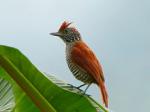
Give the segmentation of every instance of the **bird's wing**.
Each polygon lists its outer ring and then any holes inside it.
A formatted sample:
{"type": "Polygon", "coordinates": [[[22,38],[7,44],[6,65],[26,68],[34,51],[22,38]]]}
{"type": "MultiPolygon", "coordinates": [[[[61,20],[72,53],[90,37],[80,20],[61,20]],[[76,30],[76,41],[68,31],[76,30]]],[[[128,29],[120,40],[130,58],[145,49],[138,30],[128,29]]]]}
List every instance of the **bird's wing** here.
{"type": "Polygon", "coordinates": [[[76,43],[75,44],[72,49],[71,54],[71,58],[73,62],[83,69],[92,76],[93,76],[93,77],[95,80],[100,89],[102,94],[103,102],[104,102],[106,107],[108,107],[108,96],[105,86],[104,82],[104,78],[102,70],[102,68],[96,57],[92,51],[90,49],[84,42],[81,41],[76,43]]]}
{"type": "Polygon", "coordinates": [[[73,62],[83,69],[88,73],[93,76],[93,77],[96,81],[98,84],[100,80],[104,81],[104,75],[103,77],[102,67],[101,67],[99,62],[96,57],[92,51],[85,43],[81,41],[82,42],[76,42],[72,49],[71,54],[71,58],[73,62]]]}

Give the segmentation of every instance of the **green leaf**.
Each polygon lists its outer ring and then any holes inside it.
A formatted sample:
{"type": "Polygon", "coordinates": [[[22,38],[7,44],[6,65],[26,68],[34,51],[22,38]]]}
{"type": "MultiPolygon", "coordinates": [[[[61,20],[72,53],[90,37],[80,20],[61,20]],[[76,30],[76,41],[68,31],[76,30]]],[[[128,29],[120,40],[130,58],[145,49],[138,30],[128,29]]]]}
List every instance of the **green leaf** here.
{"type": "MultiPolygon", "coordinates": [[[[15,99],[15,106],[13,108],[13,112],[43,112],[99,112],[99,111],[103,112],[107,112],[107,110],[93,100],[92,98],[85,96],[82,95],[82,91],[79,90],[74,88],[65,83],[62,83],[60,80],[56,80],[55,78],[49,77],[46,76],[37,69],[21,52],[14,48],[9,47],[5,46],[0,46],[0,77],[4,77],[3,78],[8,80],[11,84],[13,89],[13,93],[12,93],[15,99]],[[65,84],[69,86],[64,87],[65,84]]],[[[5,107],[2,105],[0,105],[0,107],[5,107]]],[[[0,98],[0,102],[2,101],[0,98]]],[[[1,90],[1,85],[0,88],[1,90]]]]}

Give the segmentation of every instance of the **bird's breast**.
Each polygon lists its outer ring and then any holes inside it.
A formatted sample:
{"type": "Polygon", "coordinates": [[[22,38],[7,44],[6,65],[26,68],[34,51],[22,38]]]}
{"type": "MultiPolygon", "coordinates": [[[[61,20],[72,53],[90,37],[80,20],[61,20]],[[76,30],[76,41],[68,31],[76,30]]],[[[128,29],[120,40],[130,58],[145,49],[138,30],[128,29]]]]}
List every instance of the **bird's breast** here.
{"type": "Polygon", "coordinates": [[[84,70],[73,62],[71,58],[71,50],[73,46],[74,45],[69,45],[67,46],[66,47],[66,60],[69,68],[72,73],[75,77],[77,79],[85,83],[90,83],[94,82],[93,76],[92,78],[90,74],[89,74],[84,70]]]}

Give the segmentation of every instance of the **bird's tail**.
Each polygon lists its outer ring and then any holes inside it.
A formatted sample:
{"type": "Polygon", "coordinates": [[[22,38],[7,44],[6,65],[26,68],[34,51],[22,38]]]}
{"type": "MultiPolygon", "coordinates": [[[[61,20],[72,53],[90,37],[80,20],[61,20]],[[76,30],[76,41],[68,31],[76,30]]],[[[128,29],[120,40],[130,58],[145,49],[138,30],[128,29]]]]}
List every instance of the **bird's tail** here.
{"type": "Polygon", "coordinates": [[[104,82],[101,80],[99,83],[99,87],[101,91],[103,102],[108,109],[108,96],[104,82]]]}

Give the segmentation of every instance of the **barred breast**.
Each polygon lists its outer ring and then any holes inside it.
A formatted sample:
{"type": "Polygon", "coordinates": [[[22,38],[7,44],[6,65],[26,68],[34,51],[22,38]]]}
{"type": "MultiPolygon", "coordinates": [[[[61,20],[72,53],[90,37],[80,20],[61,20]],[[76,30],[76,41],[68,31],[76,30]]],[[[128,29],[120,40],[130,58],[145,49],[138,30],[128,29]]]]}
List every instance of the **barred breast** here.
{"type": "Polygon", "coordinates": [[[83,83],[90,84],[88,83],[93,83],[94,81],[94,79],[84,70],[78,66],[74,63],[72,61],[70,57],[71,53],[70,55],[71,49],[71,47],[74,45],[67,45],[66,48],[66,60],[69,68],[72,73],[75,77],[77,79],[83,82],[83,83]]]}

